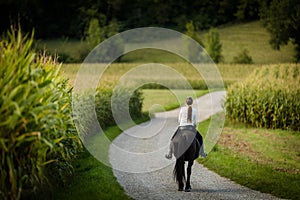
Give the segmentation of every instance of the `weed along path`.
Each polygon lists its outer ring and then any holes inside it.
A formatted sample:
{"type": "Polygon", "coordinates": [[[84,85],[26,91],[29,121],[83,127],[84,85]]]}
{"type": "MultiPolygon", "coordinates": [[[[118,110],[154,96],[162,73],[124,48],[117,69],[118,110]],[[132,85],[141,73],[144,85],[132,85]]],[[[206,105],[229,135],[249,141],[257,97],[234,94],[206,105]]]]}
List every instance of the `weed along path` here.
{"type": "MultiPolygon", "coordinates": [[[[175,160],[176,159],[168,160],[164,157],[167,152],[170,139],[177,127],[177,117],[180,109],[176,109],[171,111],[161,113],[157,113],[155,117],[148,122],[131,128],[125,131],[116,138],[110,146],[109,155],[110,162],[114,170],[114,174],[120,184],[128,195],[134,199],[189,199],[269,199],[277,199],[271,195],[258,192],[239,185],[209,170],[196,162],[194,162],[191,178],[192,192],[177,191],[177,185],[174,181],[172,176],[175,160]]],[[[221,105],[226,93],[221,91],[208,94],[197,99],[196,103],[199,113],[198,120],[202,121],[206,119],[211,115],[221,111],[222,109],[221,105]],[[214,101],[210,101],[213,97],[214,101]]]]}

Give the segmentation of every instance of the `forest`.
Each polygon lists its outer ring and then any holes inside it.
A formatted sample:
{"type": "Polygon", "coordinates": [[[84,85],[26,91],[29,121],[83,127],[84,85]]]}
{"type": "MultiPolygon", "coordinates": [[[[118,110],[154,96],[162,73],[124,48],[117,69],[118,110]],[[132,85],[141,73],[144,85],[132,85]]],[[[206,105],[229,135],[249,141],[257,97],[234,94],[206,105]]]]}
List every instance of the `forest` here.
{"type": "Polygon", "coordinates": [[[107,26],[111,21],[115,21],[119,26],[121,31],[133,28],[149,26],[156,26],[174,29],[180,31],[184,31],[186,23],[192,20],[194,21],[196,30],[201,30],[235,21],[247,21],[259,19],[260,11],[264,6],[268,5],[270,0],[195,0],[180,0],[176,1],[170,0],[80,0],[75,1],[71,0],[33,0],[16,0],[2,1],[0,3],[0,15],[1,21],[0,28],[0,32],[4,32],[13,24],[21,24],[24,32],[35,30],[35,36],[38,38],[47,38],[47,39],[64,37],[77,38],[81,38],[84,36],[90,20],[94,18],[98,19],[101,27],[107,26]]]}

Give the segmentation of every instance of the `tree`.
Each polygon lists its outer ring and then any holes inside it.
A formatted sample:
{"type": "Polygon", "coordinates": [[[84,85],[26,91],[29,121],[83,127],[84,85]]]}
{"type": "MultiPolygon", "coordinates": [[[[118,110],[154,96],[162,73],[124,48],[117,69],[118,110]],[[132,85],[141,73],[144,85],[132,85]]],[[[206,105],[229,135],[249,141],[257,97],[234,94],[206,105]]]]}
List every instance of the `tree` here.
{"type": "Polygon", "coordinates": [[[261,2],[264,2],[261,0],[240,0],[238,5],[237,7],[237,11],[235,14],[238,20],[257,20],[259,17],[259,11],[261,2]]]}
{"type": "Polygon", "coordinates": [[[218,63],[222,61],[223,60],[222,51],[222,45],[219,38],[219,34],[216,30],[212,29],[211,28],[206,38],[207,39],[206,48],[207,51],[210,56],[213,60],[214,62],[218,63]]]}
{"type": "MultiPolygon", "coordinates": [[[[90,20],[89,26],[87,30],[87,35],[86,40],[88,44],[89,49],[87,50],[91,50],[105,40],[105,43],[102,43],[101,49],[99,46],[98,48],[93,50],[93,54],[91,54],[89,62],[106,62],[110,61],[117,55],[121,55],[124,51],[124,45],[122,39],[119,38],[121,37],[117,37],[110,39],[108,39],[118,33],[119,33],[120,26],[118,22],[114,19],[109,22],[108,25],[100,26],[99,24],[99,20],[95,18],[94,18],[90,20]]],[[[116,60],[118,61],[121,59],[119,58],[116,60]]]]}
{"type": "Polygon", "coordinates": [[[286,45],[290,40],[295,46],[295,58],[297,62],[300,61],[300,0],[273,0],[269,5],[265,4],[261,10],[261,18],[267,30],[270,32],[271,36],[270,43],[273,48],[279,50],[282,45],[286,45]]]}
{"type": "MultiPolygon", "coordinates": [[[[201,59],[201,55],[202,49],[199,49],[195,43],[191,42],[188,38],[186,41],[187,49],[189,56],[190,61],[195,62],[199,62],[201,59]]],[[[194,26],[193,21],[191,21],[186,24],[186,30],[185,34],[193,39],[203,47],[204,46],[199,36],[195,31],[195,27],[194,26]]]]}
{"type": "Polygon", "coordinates": [[[104,33],[103,31],[101,32],[98,19],[94,18],[90,20],[89,26],[87,31],[87,35],[86,39],[88,43],[90,49],[92,49],[102,41],[104,40],[104,33]]]}

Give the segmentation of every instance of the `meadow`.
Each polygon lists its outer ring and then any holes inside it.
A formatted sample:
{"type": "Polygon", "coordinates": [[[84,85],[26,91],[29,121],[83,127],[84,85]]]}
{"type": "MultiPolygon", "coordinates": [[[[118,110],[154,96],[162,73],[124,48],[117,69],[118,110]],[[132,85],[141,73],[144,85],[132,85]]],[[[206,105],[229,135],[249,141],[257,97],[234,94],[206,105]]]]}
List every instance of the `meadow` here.
{"type": "MultiPolygon", "coordinates": [[[[219,32],[222,48],[222,54],[224,58],[222,63],[229,64],[233,63],[233,58],[245,49],[247,49],[255,64],[265,64],[288,63],[293,61],[294,49],[293,45],[289,43],[287,46],[283,46],[280,51],[272,49],[268,42],[270,37],[269,34],[259,21],[252,21],[254,22],[229,24],[214,28],[219,32]]],[[[73,62],[82,62],[85,56],[84,53],[87,53],[87,43],[83,40],[73,40],[66,38],[50,40],[38,40],[35,44],[36,48],[41,49],[45,49],[50,52],[58,54],[62,57],[62,61],[73,62]]],[[[133,62],[159,62],[168,63],[172,62],[175,63],[184,61],[179,57],[171,53],[150,49],[144,49],[131,52],[121,57],[120,61],[128,63],[133,62]]],[[[200,31],[199,34],[202,41],[205,46],[207,31],[200,31]]]]}
{"type": "MultiPolygon", "coordinates": [[[[255,65],[243,64],[218,64],[217,67],[224,82],[225,86],[227,86],[235,82],[244,80],[249,74],[257,68],[263,66],[259,64],[255,65]]],[[[201,76],[189,63],[185,62],[178,63],[164,63],[164,65],[171,67],[186,78],[190,82],[194,89],[206,89],[206,85],[201,76]]],[[[142,65],[146,63],[112,63],[102,75],[101,80],[99,84],[109,82],[113,82],[119,80],[125,73],[134,68],[142,65]]],[[[76,75],[81,65],[79,64],[63,64],[61,71],[63,76],[69,79],[69,83],[73,86],[76,79],[76,75]]],[[[153,69],[152,72],[153,73],[162,80],[168,80],[168,75],[164,74],[158,69],[157,70],[153,69]]],[[[140,78],[146,81],[149,77],[142,76],[144,75],[139,73],[140,78]]]]}

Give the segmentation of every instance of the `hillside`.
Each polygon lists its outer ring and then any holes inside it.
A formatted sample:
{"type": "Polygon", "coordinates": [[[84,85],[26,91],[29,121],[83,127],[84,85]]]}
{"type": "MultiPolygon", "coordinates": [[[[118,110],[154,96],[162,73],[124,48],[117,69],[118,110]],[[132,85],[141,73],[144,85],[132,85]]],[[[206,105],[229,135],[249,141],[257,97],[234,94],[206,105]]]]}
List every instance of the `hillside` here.
{"type": "MultiPolygon", "coordinates": [[[[252,56],[254,63],[261,64],[280,63],[293,62],[293,46],[290,44],[284,47],[279,51],[273,50],[269,44],[269,40],[270,36],[269,34],[259,21],[246,23],[234,25],[228,25],[217,29],[220,35],[220,39],[223,46],[223,55],[225,58],[225,62],[228,63],[232,62],[233,58],[234,57],[245,48],[249,51],[250,56],[252,56]]],[[[201,33],[202,38],[204,38],[206,33],[201,33]]]]}
{"type": "MultiPolygon", "coordinates": [[[[247,49],[255,64],[285,63],[292,62],[293,60],[293,46],[290,44],[284,47],[279,51],[273,50],[269,44],[269,34],[259,21],[240,24],[232,24],[216,28],[220,35],[220,39],[222,44],[222,53],[224,57],[224,63],[230,63],[233,61],[233,57],[237,56],[243,49],[247,49]]],[[[39,40],[36,44],[39,49],[46,49],[51,52],[58,53],[64,62],[81,62],[80,57],[84,58],[83,54],[87,44],[83,41],[64,39],[57,39],[55,40],[39,40]]],[[[144,50],[140,50],[129,53],[122,57],[121,62],[182,62],[182,59],[175,55],[158,50],[146,49],[144,50]]],[[[199,33],[202,40],[205,44],[207,30],[199,33]]]]}

